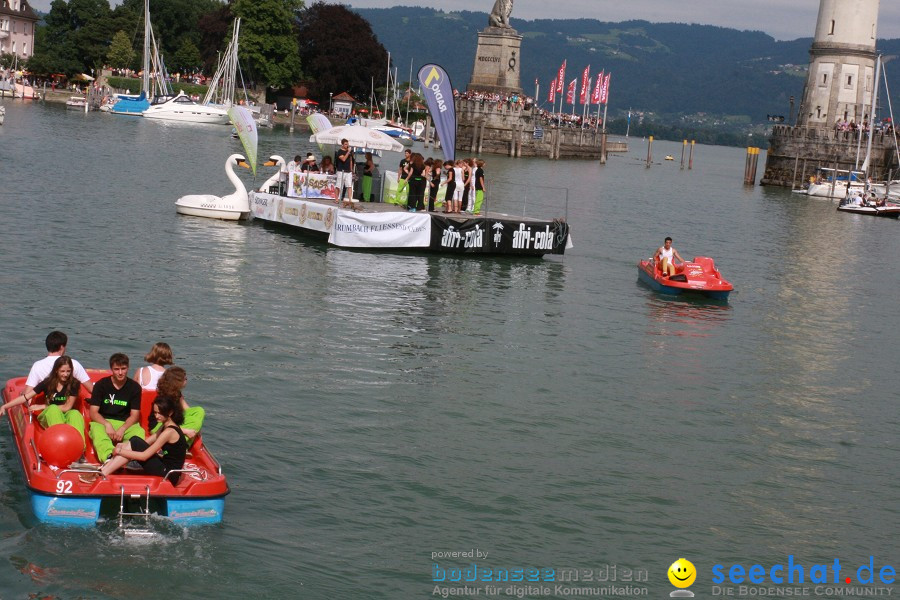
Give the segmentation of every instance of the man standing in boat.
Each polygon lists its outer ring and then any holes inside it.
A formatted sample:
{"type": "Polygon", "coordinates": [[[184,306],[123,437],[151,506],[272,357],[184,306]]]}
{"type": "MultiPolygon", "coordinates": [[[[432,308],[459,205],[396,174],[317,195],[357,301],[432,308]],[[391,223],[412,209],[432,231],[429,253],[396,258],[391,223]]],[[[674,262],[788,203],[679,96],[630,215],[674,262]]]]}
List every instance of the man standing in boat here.
{"type": "Polygon", "coordinates": [[[102,462],[109,458],[116,444],[136,436],[144,439],[144,432],[140,422],[141,394],[142,390],[139,384],[128,377],[129,359],[125,354],[117,353],[111,356],[109,362],[112,375],[99,380],[94,387],[89,403],[91,420],[89,434],[95,449],[98,459],[102,462]]]}
{"type": "Polygon", "coordinates": [[[337,185],[339,192],[339,202],[343,207],[344,201],[344,192],[347,191],[348,196],[347,200],[348,208],[353,208],[352,185],[352,173],[353,163],[352,156],[353,152],[347,139],[341,139],[341,146],[335,153],[335,167],[337,179],[337,185]]]}
{"type": "Polygon", "coordinates": [[[654,258],[659,265],[664,276],[670,276],[675,275],[676,271],[674,263],[674,258],[683,263],[684,260],[672,245],[672,237],[666,237],[664,241],[664,246],[658,249],[654,258]]]}

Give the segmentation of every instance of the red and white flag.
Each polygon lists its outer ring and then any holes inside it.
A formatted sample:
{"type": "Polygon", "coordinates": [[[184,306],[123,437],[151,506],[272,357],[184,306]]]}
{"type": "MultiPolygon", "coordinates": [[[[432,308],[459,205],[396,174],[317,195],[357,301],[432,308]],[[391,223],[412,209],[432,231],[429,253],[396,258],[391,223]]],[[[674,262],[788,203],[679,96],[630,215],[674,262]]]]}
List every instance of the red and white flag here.
{"type": "Polygon", "coordinates": [[[557,80],[554,78],[550,85],[548,96],[548,102],[555,103],[555,96],[557,85],[557,80]]]}
{"type": "Polygon", "coordinates": [[[585,69],[582,76],[581,88],[580,97],[580,102],[583,106],[588,103],[588,95],[590,88],[590,64],[585,69]]]}
{"type": "Polygon", "coordinates": [[[611,72],[605,76],[602,88],[601,89],[601,104],[608,104],[609,90],[610,84],[611,72]]]}
{"type": "Polygon", "coordinates": [[[604,77],[603,71],[597,76],[597,80],[592,93],[591,102],[593,104],[600,104],[601,96],[601,90],[604,77]]]}
{"type": "Polygon", "coordinates": [[[563,91],[563,86],[565,77],[566,65],[566,60],[564,60],[558,72],[557,79],[556,78],[557,84],[556,91],[561,94],[563,91]]]}
{"type": "Polygon", "coordinates": [[[566,100],[568,104],[575,105],[575,96],[576,92],[577,78],[571,81],[568,86],[567,95],[566,100]]]}

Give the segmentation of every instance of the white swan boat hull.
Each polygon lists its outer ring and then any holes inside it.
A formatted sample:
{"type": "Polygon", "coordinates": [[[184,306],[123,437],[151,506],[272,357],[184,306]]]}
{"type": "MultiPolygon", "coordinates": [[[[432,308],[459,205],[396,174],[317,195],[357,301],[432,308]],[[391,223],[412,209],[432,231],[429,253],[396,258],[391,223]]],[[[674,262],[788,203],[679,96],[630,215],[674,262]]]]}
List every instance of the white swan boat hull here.
{"type": "Polygon", "coordinates": [[[219,203],[198,201],[191,200],[189,196],[176,201],[176,213],[178,214],[234,221],[249,219],[250,215],[250,210],[242,210],[232,205],[227,205],[223,203],[219,203]]]}

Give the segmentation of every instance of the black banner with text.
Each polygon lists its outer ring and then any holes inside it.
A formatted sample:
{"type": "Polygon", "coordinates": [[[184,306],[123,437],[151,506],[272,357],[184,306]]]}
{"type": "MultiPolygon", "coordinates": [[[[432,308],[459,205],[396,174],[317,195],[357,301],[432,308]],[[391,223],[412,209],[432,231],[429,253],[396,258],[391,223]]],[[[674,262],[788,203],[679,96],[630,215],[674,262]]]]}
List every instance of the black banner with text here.
{"type": "Polygon", "coordinates": [[[523,255],[563,254],[566,248],[569,231],[567,223],[559,220],[549,221],[523,221],[507,219],[470,218],[462,221],[432,214],[431,239],[430,249],[434,251],[456,253],[512,254],[523,255]]]}

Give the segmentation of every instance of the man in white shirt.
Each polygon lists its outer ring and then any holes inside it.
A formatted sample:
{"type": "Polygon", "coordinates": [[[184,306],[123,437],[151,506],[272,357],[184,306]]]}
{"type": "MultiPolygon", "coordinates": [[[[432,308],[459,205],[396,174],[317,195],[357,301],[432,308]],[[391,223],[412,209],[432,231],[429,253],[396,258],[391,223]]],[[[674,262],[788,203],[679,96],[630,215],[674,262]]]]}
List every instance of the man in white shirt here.
{"type": "MultiPolygon", "coordinates": [[[[65,333],[58,331],[52,331],[47,337],[45,342],[48,352],[48,356],[35,362],[32,366],[26,381],[25,394],[32,392],[34,387],[49,376],[56,359],[65,354],[68,339],[65,333]]],[[[81,382],[90,394],[93,389],[93,384],[85,370],[79,362],[73,359],[73,376],[81,382]]]]}

